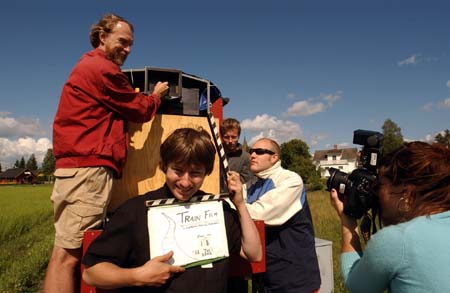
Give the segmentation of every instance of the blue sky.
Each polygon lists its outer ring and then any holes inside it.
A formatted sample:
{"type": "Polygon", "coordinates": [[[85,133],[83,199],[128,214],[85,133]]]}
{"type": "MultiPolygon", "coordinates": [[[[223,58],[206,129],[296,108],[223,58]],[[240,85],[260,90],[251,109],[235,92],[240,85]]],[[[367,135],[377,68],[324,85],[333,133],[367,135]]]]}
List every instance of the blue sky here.
{"type": "Polygon", "coordinates": [[[377,1],[346,0],[284,1],[251,0],[203,1],[118,1],[82,0],[69,2],[44,0],[38,1],[2,1],[0,8],[1,63],[0,80],[0,163],[4,169],[22,157],[34,153],[40,163],[47,149],[51,147],[51,126],[62,86],[73,67],[82,54],[91,49],[88,38],[90,28],[105,12],[114,12],[128,19],[135,27],[135,45],[122,69],[152,66],[178,69],[213,81],[231,101],[224,109],[224,116],[239,118],[243,127],[242,140],[244,136],[250,142],[259,136],[270,136],[282,143],[298,137],[308,144],[311,151],[330,148],[336,144],[343,147],[352,147],[353,129],[379,130],[388,117],[400,126],[406,140],[425,140],[450,127],[450,1],[417,0],[377,1]]]}

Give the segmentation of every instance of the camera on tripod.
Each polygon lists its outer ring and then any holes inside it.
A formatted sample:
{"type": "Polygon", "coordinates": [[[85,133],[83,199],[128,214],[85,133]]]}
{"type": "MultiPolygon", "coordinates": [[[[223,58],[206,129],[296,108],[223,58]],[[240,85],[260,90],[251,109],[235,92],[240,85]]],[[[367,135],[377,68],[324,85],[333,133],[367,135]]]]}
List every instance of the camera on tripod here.
{"type": "Polygon", "coordinates": [[[354,218],[358,219],[365,215],[369,210],[377,205],[376,196],[376,191],[378,178],[378,168],[381,157],[380,154],[380,149],[383,139],[383,135],[378,132],[358,129],[354,131],[353,144],[363,145],[359,158],[360,166],[349,174],[334,168],[329,169],[330,176],[327,182],[327,188],[329,192],[332,188],[338,192],[338,196],[344,205],[344,213],[354,218]]]}

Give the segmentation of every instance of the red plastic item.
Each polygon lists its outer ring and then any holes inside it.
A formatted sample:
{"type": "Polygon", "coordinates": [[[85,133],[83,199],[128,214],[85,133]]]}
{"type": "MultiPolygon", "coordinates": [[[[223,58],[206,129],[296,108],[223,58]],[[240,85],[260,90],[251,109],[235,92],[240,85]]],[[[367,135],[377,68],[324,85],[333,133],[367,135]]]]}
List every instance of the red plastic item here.
{"type": "MultiPolygon", "coordinates": [[[[102,230],[90,230],[84,232],[83,245],[83,257],[92,241],[102,233],[102,230]]],[[[91,286],[87,285],[81,278],[80,285],[80,293],[117,293],[120,291],[115,289],[111,290],[107,290],[101,289],[91,286]]],[[[82,263],[80,266],[81,276],[82,274],[84,269],[84,265],[82,263]]]]}
{"type": "Polygon", "coordinates": [[[223,119],[223,102],[222,98],[219,98],[212,104],[210,110],[214,117],[214,118],[219,119],[219,122],[218,124],[219,126],[223,119]]]}
{"type": "Polygon", "coordinates": [[[254,220],[255,225],[259,233],[260,238],[262,246],[262,260],[258,262],[250,262],[244,259],[238,255],[231,255],[230,258],[230,272],[229,270],[230,277],[250,277],[252,274],[265,272],[266,268],[265,245],[265,228],[264,221],[260,220],[254,220]]]}

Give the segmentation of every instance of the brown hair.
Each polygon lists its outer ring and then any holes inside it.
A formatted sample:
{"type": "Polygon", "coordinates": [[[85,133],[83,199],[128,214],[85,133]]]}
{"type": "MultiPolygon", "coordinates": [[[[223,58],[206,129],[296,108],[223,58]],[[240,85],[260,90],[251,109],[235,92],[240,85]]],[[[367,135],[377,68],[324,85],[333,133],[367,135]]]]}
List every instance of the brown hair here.
{"type": "Polygon", "coordinates": [[[169,164],[174,163],[183,166],[188,166],[193,165],[200,166],[204,166],[206,175],[211,174],[213,170],[216,150],[214,145],[211,140],[211,137],[208,132],[201,128],[196,129],[190,128],[181,128],[176,130],[170,135],[167,138],[160,147],[160,168],[165,173],[169,164]]]}
{"type": "Polygon", "coordinates": [[[126,20],[122,17],[114,14],[105,14],[98,22],[98,23],[91,26],[91,29],[89,37],[90,37],[90,42],[93,47],[93,48],[97,48],[100,44],[100,34],[101,32],[105,32],[107,34],[112,32],[112,31],[119,22],[123,22],[127,23],[130,27],[131,31],[134,32],[134,30],[133,25],[126,20]]]}
{"type": "Polygon", "coordinates": [[[404,185],[413,187],[411,197],[410,210],[405,216],[408,220],[418,216],[434,214],[450,210],[450,150],[439,144],[430,144],[417,141],[405,144],[382,159],[380,166],[380,176],[387,178],[394,186],[404,185]]]}
{"type": "Polygon", "coordinates": [[[220,125],[220,132],[222,135],[229,130],[236,129],[238,130],[238,136],[240,136],[241,131],[241,127],[239,121],[233,118],[226,118],[228,119],[224,119],[220,125]]]}

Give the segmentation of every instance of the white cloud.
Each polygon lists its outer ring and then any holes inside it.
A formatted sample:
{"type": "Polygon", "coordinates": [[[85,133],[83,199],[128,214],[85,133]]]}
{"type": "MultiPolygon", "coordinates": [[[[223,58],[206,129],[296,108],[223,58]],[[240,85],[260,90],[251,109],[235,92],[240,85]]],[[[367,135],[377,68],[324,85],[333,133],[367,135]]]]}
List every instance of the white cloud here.
{"type": "Polygon", "coordinates": [[[450,80],[449,81],[448,80],[446,84],[448,88],[449,86],[450,88],[450,80]]]}
{"type": "Polygon", "coordinates": [[[256,140],[260,138],[265,137],[271,138],[275,140],[280,144],[295,138],[300,138],[302,135],[302,130],[300,126],[296,123],[291,121],[281,120],[274,116],[270,116],[267,114],[258,115],[252,119],[246,119],[241,121],[241,125],[242,129],[246,131],[251,133],[252,137],[249,141],[249,145],[253,144],[256,140]]]}
{"type": "Polygon", "coordinates": [[[4,112],[0,114],[0,137],[13,138],[23,137],[30,136],[30,137],[43,135],[46,133],[42,129],[39,119],[18,119],[9,117],[9,113],[4,112]]]}
{"type": "Polygon", "coordinates": [[[446,99],[439,104],[441,108],[446,108],[450,109],[450,98],[448,98],[446,99]]]}
{"type": "Polygon", "coordinates": [[[406,65],[417,64],[421,55],[419,54],[414,54],[403,60],[398,62],[398,65],[401,66],[406,65]]]}
{"type": "Polygon", "coordinates": [[[323,98],[326,102],[327,100],[328,107],[332,107],[334,102],[338,100],[342,97],[343,92],[342,91],[338,91],[334,94],[332,94],[324,95],[323,98]]]}
{"type": "Polygon", "coordinates": [[[16,161],[21,159],[23,156],[26,161],[32,153],[34,154],[39,165],[40,165],[48,149],[53,147],[52,146],[51,140],[45,137],[45,132],[42,127],[39,119],[23,118],[14,118],[10,112],[0,112],[0,161],[3,170],[12,167],[16,161]]]}
{"type": "Polygon", "coordinates": [[[428,134],[422,139],[419,140],[424,141],[430,143],[435,142],[435,139],[438,134],[445,135],[445,130],[441,130],[443,131],[439,131],[432,134],[428,134]]]}
{"type": "Polygon", "coordinates": [[[318,113],[323,112],[327,109],[332,107],[335,101],[339,100],[342,96],[343,91],[338,91],[333,94],[322,94],[318,97],[314,97],[307,100],[301,101],[296,102],[289,107],[287,111],[284,115],[289,116],[310,116],[318,113]],[[320,99],[322,101],[316,101],[320,99]]]}
{"type": "Polygon", "coordinates": [[[327,144],[326,145],[327,149],[332,149],[336,146],[337,149],[348,148],[350,147],[350,144],[347,142],[342,142],[344,143],[333,144],[335,145],[327,144]]]}
{"type": "Polygon", "coordinates": [[[30,137],[26,137],[24,138],[20,138],[16,140],[12,140],[5,138],[0,138],[0,162],[2,166],[2,170],[12,167],[16,161],[24,157],[25,161],[27,161],[31,154],[34,154],[39,165],[41,164],[46,153],[49,148],[52,148],[52,144],[48,138],[44,138],[34,139],[30,137]]]}
{"type": "Polygon", "coordinates": [[[313,135],[315,136],[311,137],[310,142],[310,146],[315,146],[321,141],[327,138],[327,136],[322,134],[317,134],[319,135],[313,135]]]}
{"type": "Polygon", "coordinates": [[[443,109],[450,109],[450,97],[439,102],[430,102],[422,106],[422,109],[427,112],[431,112],[432,110],[440,108],[443,109]]]}
{"type": "Polygon", "coordinates": [[[403,60],[398,62],[399,67],[400,66],[415,65],[419,63],[426,63],[435,62],[439,60],[439,58],[431,56],[423,56],[420,54],[413,54],[407,58],[403,60]]]}
{"type": "Polygon", "coordinates": [[[287,96],[288,99],[292,99],[296,98],[296,94],[294,93],[288,93],[287,96]]]}
{"type": "Polygon", "coordinates": [[[427,112],[431,112],[433,108],[434,104],[431,102],[428,103],[423,106],[422,107],[423,110],[427,112]]]}
{"type": "Polygon", "coordinates": [[[287,116],[308,116],[313,115],[317,113],[324,112],[326,108],[325,104],[321,102],[316,103],[312,103],[309,101],[298,101],[293,104],[293,105],[289,107],[286,113],[287,116]]]}
{"type": "Polygon", "coordinates": [[[427,134],[423,140],[421,140],[429,143],[430,143],[434,141],[435,137],[437,134],[435,135],[427,134]]]}

